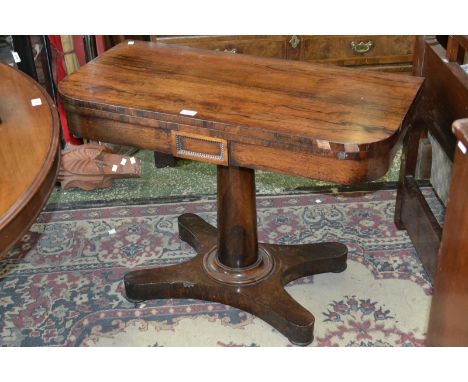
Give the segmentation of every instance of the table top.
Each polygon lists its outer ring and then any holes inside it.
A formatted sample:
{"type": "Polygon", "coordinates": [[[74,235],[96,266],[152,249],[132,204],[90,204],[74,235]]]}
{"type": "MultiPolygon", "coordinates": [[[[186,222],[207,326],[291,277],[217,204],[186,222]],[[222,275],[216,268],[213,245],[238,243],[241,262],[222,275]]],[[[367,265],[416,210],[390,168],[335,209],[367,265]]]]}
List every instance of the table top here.
{"type": "MultiPolygon", "coordinates": [[[[92,110],[100,112],[99,117],[123,121],[123,116],[134,119],[133,125],[151,120],[163,122],[156,125],[148,122],[148,126],[170,130],[182,130],[184,126],[197,126],[195,133],[230,140],[237,139],[243,142],[261,141],[267,145],[282,145],[285,150],[309,152],[323,156],[339,157],[344,152],[357,152],[359,158],[379,155],[383,152],[390,152],[402,132],[402,124],[420,89],[423,80],[416,77],[307,63],[288,60],[264,58],[178,46],[136,41],[121,43],[84,66],[60,83],[59,90],[65,105],[70,113],[86,114],[92,110]],[[196,112],[194,116],[183,115],[183,110],[196,112]]],[[[98,126],[82,128],[85,124],[75,119],[74,124],[79,126],[80,133],[103,139],[119,139],[108,134],[97,135],[98,126]]],[[[129,137],[129,142],[139,146],[139,142],[129,137]]],[[[242,164],[236,157],[233,153],[233,163],[242,164]]],[[[309,176],[298,170],[292,174],[309,176]]],[[[255,167],[269,169],[268,164],[255,167]]],[[[124,127],[119,133],[126,133],[124,127]]]]}
{"type": "Polygon", "coordinates": [[[6,251],[21,235],[30,225],[45,202],[54,184],[55,176],[58,167],[59,149],[59,124],[55,106],[45,91],[33,80],[21,72],[7,65],[0,64],[0,169],[0,254],[6,251]],[[37,107],[32,105],[40,103],[37,107]]]}
{"type": "Polygon", "coordinates": [[[197,111],[195,118],[212,122],[217,121],[232,125],[236,125],[334,142],[363,144],[378,141],[388,137],[398,129],[423,80],[415,77],[274,59],[207,51],[191,48],[135,41],[133,45],[120,44],[69,76],[60,86],[61,95],[95,104],[118,106],[127,110],[143,110],[176,115],[183,109],[197,111]]]}

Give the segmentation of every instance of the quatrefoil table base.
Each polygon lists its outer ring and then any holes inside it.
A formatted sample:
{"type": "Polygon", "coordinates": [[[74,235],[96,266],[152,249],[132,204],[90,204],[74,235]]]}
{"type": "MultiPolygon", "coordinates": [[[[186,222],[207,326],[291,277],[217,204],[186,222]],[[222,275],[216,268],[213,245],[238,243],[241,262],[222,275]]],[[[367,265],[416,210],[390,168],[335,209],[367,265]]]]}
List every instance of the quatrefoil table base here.
{"type": "Polygon", "coordinates": [[[241,168],[218,166],[218,181],[226,182],[218,185],[218,206],[225,206],[218,210],[218,230],[195,214],[182,214],[178,219],[180,237],[199,253],[193,258],[183,263],[164,267],[133,271],[125,275],[124,281],[127,299],[134,301],[174,298],[192,298],[223,303],[249,312],[269,323],[296,345],[307,345],[313,340],[314,316],[297,302],[285,291],[284,286],[291,281],[310,275],[328,272],[340,272],[346,269],[347,249],[345,245],[334,242],[328,242],[299,245],[282,245],[257,243],[254,176],[253,170],[241,168]]]}

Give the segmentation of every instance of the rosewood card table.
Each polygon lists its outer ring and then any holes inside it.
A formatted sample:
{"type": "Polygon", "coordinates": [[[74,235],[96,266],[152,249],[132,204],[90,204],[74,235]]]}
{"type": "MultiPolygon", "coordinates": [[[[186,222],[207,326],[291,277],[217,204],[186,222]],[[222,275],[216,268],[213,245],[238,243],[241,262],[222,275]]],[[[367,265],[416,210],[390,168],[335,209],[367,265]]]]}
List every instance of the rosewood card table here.
{"type": "Polygon", "coordinates": [[[259,169],[348,184],[368,181],[383,176],[408,126],[410,111],[422,83],[420,78],[240,55],[153,43],[126,41],[106,52],[61,82],[59,89],[73,134],[81,137],[137,147],[216,164],[218,170],[217,229],[194,214],[182,214],[178,220],[180,237],[195,249],[199,255],[179,265],[128,272],[124,281],[127,299],[135,301],[163,298],[193,298],[221,302],[250,312],[269,323],[295,344],[306,345],[313,340],[314,316],[294,300],[282,287],[290,281],[308,275],[327,272],[341,272],[346,268],[347,246],[337,242],[285,245],[259,243],[257,239],[254,170],[259,169]]]}
{"type": "Polygon", "coordinates": [[[0,64],[0,255],[5,254],[8,250],[25,232],[34,221],[48,198],[54,186],[59,166],[60,153],[59,136],[59,124],[56,107],[44,89],[37,83],[21,72],[7,65],[0,64]]]}

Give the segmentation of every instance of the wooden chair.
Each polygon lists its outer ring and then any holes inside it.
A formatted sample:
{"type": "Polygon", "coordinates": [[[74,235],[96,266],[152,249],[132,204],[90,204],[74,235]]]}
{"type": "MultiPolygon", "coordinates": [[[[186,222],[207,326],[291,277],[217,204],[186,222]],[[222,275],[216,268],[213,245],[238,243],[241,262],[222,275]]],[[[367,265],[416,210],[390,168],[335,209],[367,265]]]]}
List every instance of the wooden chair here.
{"type": "Polygon", "coordinates": [[[455,156],[453,173],[442,240],[439,253],[439,259],[435,281],[434,296],[433,294],[426,344],[432,346],[468,346],[468,327],[467,322],[468,308],[468,179],[468,119],[454,121],[453,129],[458,141],[455,156]]]}
{"type": "Polygon", "coordinates": [[[446,48],[439,42],[444,39],[425,36],[417,37],[414,59],[413,74],[425,78],[420,101],[411,128],[406,136],[404,141],[395,212],[395,223],[399,229],[406,229],[421,260],[431,280],[434,280],[437,265],[438,253],[442,235],[442,229],[430,209],[415,180],[415,172],[419,140],[421,136],[429,131],[452,161],[456,143],[456,139],[451,129],[454,120],[468,117],[468,76],[461,67],[465,54],[468,49],[468,36],[449,36],[447,41],[446,48]]]}

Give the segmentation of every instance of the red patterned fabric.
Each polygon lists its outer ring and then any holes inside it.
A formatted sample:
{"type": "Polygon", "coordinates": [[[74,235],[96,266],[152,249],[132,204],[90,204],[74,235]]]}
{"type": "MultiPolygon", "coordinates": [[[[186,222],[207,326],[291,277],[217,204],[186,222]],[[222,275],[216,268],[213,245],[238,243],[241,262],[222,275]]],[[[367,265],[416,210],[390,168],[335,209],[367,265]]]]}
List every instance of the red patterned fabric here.
{"type": "MultiPolygon", "coordinates": [[[[48,37],[52,47],[53,47],[56,52],[56,80],[57,84],[67,75],[64,64],[63,57],[63,49],[61,41],[60,35],[49,35],[48,37]]],[[[70,134],[67,121],[65,112],[63,107],[61,103],[59,95],[57,93],[57,103],[60,120],[64,139],[67,143],[71,143],[75,145],[83,143],[77,139],[70,134]]]]}

